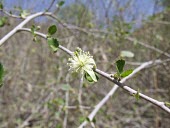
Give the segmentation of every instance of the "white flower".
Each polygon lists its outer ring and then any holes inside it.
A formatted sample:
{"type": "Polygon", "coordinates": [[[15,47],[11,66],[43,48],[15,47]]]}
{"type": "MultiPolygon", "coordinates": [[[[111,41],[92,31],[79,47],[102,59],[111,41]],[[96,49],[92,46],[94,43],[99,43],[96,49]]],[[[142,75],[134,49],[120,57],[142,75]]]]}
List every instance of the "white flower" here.
{"type": "Polygon", "coordinates": [[[89,52],[85,52],[83,51],[79,48],[78,47],[74,53],[70,59],[69,57],[69,61],[68,66],[69,64],[70,68],[71,71],[81,73],[81,75],[84,75],[84,73],[88,73],[95,82],[97,81],[95,74],[93,70],[93,68],[96,68],[96,66],[95,62],[93,58],[94,57],[90,55],[89,52]]]}

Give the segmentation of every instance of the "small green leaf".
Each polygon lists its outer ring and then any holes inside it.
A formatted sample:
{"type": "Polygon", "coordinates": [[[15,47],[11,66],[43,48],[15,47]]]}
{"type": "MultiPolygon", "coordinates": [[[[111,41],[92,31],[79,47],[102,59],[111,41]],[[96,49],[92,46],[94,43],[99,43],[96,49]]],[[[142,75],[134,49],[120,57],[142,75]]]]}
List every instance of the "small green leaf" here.
{"type": "Polygon", "coordinates": [[[87,81],[91,83],[92,81],[93,83],[93,80],[89,74],[87,73],[86,72],[84,76],[87,81]]]}
{"type": "Polygon", "coordinates": [[[165,105],[169,107],[170,107],[170,103],[169,102],[165,102],[165,105]]]}
{"type": "Polygon", "coordinates": [[[139,88],[136,94],[134,94],[134,96],[136,99],[138,101],[140,97],[139,92],[139,88]]]}
{"type": "Polygon", "coordinates": [[[65,85],[62,85],[61,89],[65,91],[68,91],[72,89],[73,88],[69,85],[67,84],[63,84],[65,85]]]}
{"type": "Polygon", "coordinates": [[[65,101],[61,98],[56,98],[52,100],[51,103],[53,104],[60,105],[64,105],[65,103],[65,101]]]}
{"type": "Polygon", "coordinates": [[[87,119],[84,117],[79,117],[79,122],[82,123],[87,119]]]}
{"type": "Polygon", "coordinates": [[[117,60],[116,63],[116,67],[119,74],[120,74],[124,71],[123,70],[125,64],[125,60],[121,59],[119,60],[117,60]]]}
{"type": "Polygon", "coordinates": [[[99,78],[94,72],[93,70],[84,70],[86,71],[85,74],[85,79],[89,82],[97,82],[99,78]]]}
{"type": "Polygon", "coordinates": [[[34,33],[35,29],[35,25],[32,25],[31,28],[31,32],[34,33]]]}
{"type": "Polygon", "coordinates": [[[61,1],[58,3],[58,7],[59,5],[60,7],[64,5],[65,1],[61,1]]]}
{"type": "Polygon", "coordinates": [[[88,118],[90,117],[86,117],[86,121],[89,122],[90,122],[92,121],[88,118]]]}
{"type": "Polygon", "coordinates": [[[26,18],[29,14],[26,10],[22,10],[20,15],[22,18],[26,18]]]}
{"type": "Polygon", "coordinates": [[[47,38],[48,44],[53,51],[56,52],[58,50],[59,44],[58,40],[55,38],[54,38],[50,37],[52,38],[47,38]]]}
{"type": "Polygon", "coordinates": [[[96,119],[94,117],[92,121],[94,123],[96,123],[96,119]]]}
{"type": "Polygon", "coordinates": [[[4,21],[3,23],[2,19],[0,19],[0,27],[3,27],[4,25],[4,21]]]}
{"type": "Polygon", "coordinates": [[[134,53],[133,53],[130,51],[121,51],[120,56],[123,57],[127,57],[131,58],[134,57],[134,53]]]}
{"type": "Polygon", "coordinates": [[[0,10],[4,9],[3,8],[3,5],[1,1],[0,3],[0,10]]]}
{"type": "Polygon", "coordinates": [[[7,25],[7,17],[1,17],[0,20],[0,27],[3,27],[6,23],[7,25]]]}
{"type": "Polygon", "coordinates": [[[62,125],[61,124],[57,124],[55,128],[62,128],[62,125]]]}
{"type": "Polygon", "coordinates": [[[4,70],[3,66],[0,62],[0,87],[4,86],[3,85],[4,70]]]}
{"type": "Polygon", "coordinates": [[[56,25],[53,25],[49,27],[48,30],[48,34],[51,35],[55,34],[57,30],[57,29],[56,25]]]}
{"type": "Polygon", "coordinates": [[[121,73],[120,76],[123,78],[131,74],[133,71],[134,70],[131,69],[127,70],[121,73]]]}

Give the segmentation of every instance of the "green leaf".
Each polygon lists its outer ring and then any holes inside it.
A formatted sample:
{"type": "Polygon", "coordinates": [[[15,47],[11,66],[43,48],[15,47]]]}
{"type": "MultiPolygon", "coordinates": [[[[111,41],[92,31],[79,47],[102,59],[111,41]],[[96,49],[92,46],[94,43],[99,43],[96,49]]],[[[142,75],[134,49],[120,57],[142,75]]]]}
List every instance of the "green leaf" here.
{"type": "Polygon", "coordinates": [[[61,98],[56,98],[52,100],[51,103],[57,105],[64,105],[65,103],[65,101],[61,98]]]}
{"type": "Polygon", "coordinates": [[[82,123],[87,119],[84,117],[79,117],[79,122],[82,123]]]}
{"type": "Polygon", "coordinates": [[[91,83],[92,81],[93,83],[93,80],[90,75],[86,72],[84,76],[87,81],[91,83]]]}
{"type": "Polygon", "coordinates": [[[0,87],[4,86],[3,85],[4,70],[3,66],[0,62],[0,87]]]}
{"type": "Polygon", "coordinates": [[[69,85],[67,84],[63,84],[65,85],[62,85],[61,89],[65,91],[68,91],[72,89],[73,88],[69,85]]]}
{"type": "Polygon", "coordinates": [[[165,102],[165,105],[170,107],[170,103],[169,102],[165,102]]]}
{"type": "Polygon", "coordinates": [[[94,123],[96,123],[96,119],[94,117],[92,121],[94,123]]]}
{"type": "Polygon", "coordinates": [[[61,124],[57,124],[55,128],[62,128],[62,125],[61,124]]]}
{"type": "Polygon", "coordinates": [[[131,74],[133,71],[134,70],[131,69],[127,70],[121,73],[120,76],[123,78],[131,74]]]}
{"type": "Polygon", "coordinates": [[[4,25],[4,23],[2,19],[0,19],[0,27],[3,27],[4,25]]]}
{"type": "Polygon", "coordinates": [[[0,20],[0,27],[3,27],[6,23],[7,25],[7,17],[1,17],[0,20]]]}
{"type": "Polygon", "coordinates": [[[58,3],[58,7],[59,5],[60,7],[64,5],[65,1],[61,1],[58,3]]]}
{"type": "Polygon", "coordinates": [[[125,60],[121,59],[119,60],[117,60],[116,63],[116,67],[119,74],[120,74],[124,71],[123,70],[125,64],[125,60]]]}
{"type": "Polygon", "coordinates": [[[22,10],[20,15],[22,18],[26,18],[29,14],[26,10],[22,10]]]}
{"type": "Polygon", "coordinates": [[[139,88],[136,94],[134,94],[134,96],[136,99],[138,101],[140,97],[139,92],[139,88]]]}
{"type": "Polygon", "coordinates": [[[133,53],[130,51],[121,51],[120,56],[123,57],[127,57],[131,58],[134,57],[134,53],[133,53]]]}
{"type": "Polygon", "coordinates": [[[32,25],[31,28],[31,32],[34,36],[35,29],[35,25],[32,25]]]}
{"type": "Polygon", "coordinates": [[[3,8],[3,5],[1,1],[0,3],[0,10],[4,9],[3,8]]]}
{"type": "Polygon", "coordinates": [[[85,79],[89,82],[97,82],[99,78],[96,74],[96,72],[95,74],[93,70],[84,70],[86,71],[85,74],[85,79]]]}
{"type": "Polygon", "coordinates": [[[55,34],[57,30],[57,29],[56,25],[53,25],[49,27],[48,30],[48,34],[51,35],[55,34]]]}
{"type": "Polygon", "coordinates": [[[47,38],[48,44],[53,51],[56,52],[58,50],[59,44],[58,40],[55,38],[54,38],[50,37],[52,38],[47,38]]]}
{"type": "Polygon", "coordinates": [[[88,118],[90,117],[86,117],[86,121],[89,122],[90,122],[92,121],[88,118]]]}

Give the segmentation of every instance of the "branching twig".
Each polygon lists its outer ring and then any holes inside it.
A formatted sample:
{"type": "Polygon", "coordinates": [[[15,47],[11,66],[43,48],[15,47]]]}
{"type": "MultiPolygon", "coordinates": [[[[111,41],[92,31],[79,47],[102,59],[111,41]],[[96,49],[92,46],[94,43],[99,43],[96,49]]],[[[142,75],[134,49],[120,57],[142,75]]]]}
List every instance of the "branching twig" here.
{"type": "MultiPolygon", "coordinates": [[[[2,38],[0,41],[0,46],[8,39],[13,36],[16,32],[20,31],[24,30],[22,31],[27,31],[32,32],[28,29],[23,29],[22,27],[27,23],[34,18],[38,16],[44,15],[48,15],[52,13],[46,13],[40,12],[29,16],[22,22],[16,27],[2,38]]],[[[96,69],[95,72],[99,74],[109,80],[117,85],[132,95],[136,94],[138,92],[133,89],[119,82],[114,79],[108,74],[98,69],[96,69]]],[[[153,104],[159,107],[166,112],[170,114],[170,109],[167,107],[166,106],[164,102],[161,102],[147,96],[141,93],[139,93],[139,96],[143,99],[144,99],[153,104]]],[[[73,52],[72,52],[66,48],[60,45],[59,44],[59,48],[65,52],[70,55],[72,55],[73,52]]],[[[109,92],[107,96],[109,97],[106,99],[110,99],[108,98],[110,97],[112,93],[114,93],[115,90],[113,88],[112,91],[114,92],[109,92]]],[[[38,33],[36,34],[46,39],[47,36],[46,35],[41,33],[42,34],[38,34],[38,33]]],[[[130,77],[133,75],[131,74],[129,77],[130,77]]],[[[101,102],[106,102],[102,100],[101,102]]],[[[149,62],[152,63],[154,62],[149,62]]],[[[127,79],[126,77],[125,80],[127,79]]]]}
{"type": "Polygon", "coordinates": [[[52,0],[50,5],[49,6],[45,11],[46,12],[48,12],[52,7],[55,1],[56,0],[52,0]]]}
{"type": "Polygon", "coordinates": [[[13,18],[26,19],[22,17],[17,15],[12,14],[7,11],[6,11],[3,9],[4,10],[0,10],[1,11],[6,15],[13,18]]]}
{"type": "MultiPolygon", "coordinates": [[[[105,97],[96,105],[94,110],[89,114],[88,118],[91,122],[95,116],[102,106],[108,101],[110,97],[112,97],[115,92],[118,88],[120,86],[115,85],[105,97]]],[[[124,77],[121,81],[121,83],[123,83],[127,80],[133,77],[135,74],[144,69],[147,68],[153,64],[157,64],[163,62],[159,60],[155,61],[152,61],[146,62],[142,64],[134,70],[132,74],[131,74],[125,78],[124,77]]],[[[82,128],[89,122],[85,121],[78,127],[80,128],[82,128]]]]}
{"type": "Polygon", "coordinates": [[[170,54],[167,53],[159,49],[149,45],[140,41],[138,41],[134,38],[130,37],[126,37],[127,40],[134,42],[136,41],[137,43],[147,48],[157,52],[161,54],[163,54],[167,56],[168,57],[170,57],[170,54]]]}
{"type": "MultiPolygon", "coordinates": [[[[108,74],[98,69],[96,69],[95,72],[106,78],[114,83],[128,92],[132,95],[136,94],[138,92],[133,89],[127,86],[126,86],[123,84],[114,79],[109,75],[111,74],[108,74]]],[[[155,105],[159,107],[165,111],[170,114],[170,109],[167,107],[166,106],[164,102],[161,102],[147,96],[141,93],[139,93],[139,95],[141,98],[146,100],[155,105]]],[[[72,55],[73,52],[72,52],[66,48],[60,45],[59,44],[59,48],[65,52],[70,55],[72,55]]],[[[45,34],[42,34],[38,36],[43,36],[41,37],[46,38],[46,35],[45,34]]],[[[152,63],[154,62],[149,62],[152,63]]],[[[131,76],[130,74],[129,77],[131,76]]],[[[21,28],[20,30],[22,30],[21,28]]]]}

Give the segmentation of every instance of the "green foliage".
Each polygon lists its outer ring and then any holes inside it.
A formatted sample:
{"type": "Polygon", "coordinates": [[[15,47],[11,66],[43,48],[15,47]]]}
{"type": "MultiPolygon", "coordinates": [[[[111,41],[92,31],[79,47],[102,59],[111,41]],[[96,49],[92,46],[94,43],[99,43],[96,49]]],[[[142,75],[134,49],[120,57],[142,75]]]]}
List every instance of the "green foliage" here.
{"type": "Polygon", "coordinates": [[[54,52],[56,52],[57,51],[59,46],[59,42],[56,38],[51,37],[47,38],[47,40],[48,44],[53,51],[54,52]]]}
{"type": "Polygon", "coordinates": [[[89,82],[91,83],[96,82],[97,82],[99,78],[97,74],[95,73],[93,74],[95,74],[95,78],[90,77],[94,75],[89,75],[87,72],[84,74],[85,79],[89,82]]]}
{"type": "Polygon", "coordinates": [[[17,7],[18,6],[14,6],[15,10],[16,10],[20,12],[20,16],[25,19],[29,14],[30,13],[26,10],[23,10],[21,6],[17,7]]]}
{"type": "Polygon", "coordinates": [[[0,87],[4,86],[3,85],[4,70],[3,66],[0,62],[0,87]]]}
{"type": "Polygon", "coordinates": [[[99,78],[98,77],[94,71],[92,70],[84,70],[86,71],[85,74],[85,79],[89,82],[97,82],[99,78]]]}
{"type": "Polygon", "coordinates": [[[127,70],[121,73],[120,76],[123,78],[131,74],[133,71],[134,70],[131,69],[127,70]]]}
{"type": "Polygon", "coordinates": [[[7,25],[7,17],[1,17],[0,20],[0,27],[3,27],[6,23],[7,25]]]}
{"type": "Polygon", "coordinates": [[[60,10],[59,17],[67,22],[70,22],[68,23],[79,25],[80,27],[83,26],[83,27],[86,26],[90,26],[88,25],[92,23],[93,13],[82,3],[74,3],[72,4],[71,4],[67,6],[64,7],[60,10]],[[86,13],[83,13],[83,17],[82,15],[82,12],[84,12],[86,13]]]}
{"type": "Polygon", "coordinates": [[[121,51],[120,56],[123,57],[127,57],[131,58],[134,57],[134,53],[130,52],[132,51],[127,51],[123,50],[125,51],[121,51]]]}
{"type": "Polygon", "coordinates": [[[66,103],[65,102],[62,98],[54,98],[56,99],[49,100],[46,105],[47,105],[48,109],[53,110],[57,109],[56,108],[56,106],[62,106],[66,103]]]}
{"type": "Polygon", "coordinates": [[[61,89],[65,91],[69,91],[73,89],[72,88],[69,84],[66,84],[62,85],[61,89]]]}
{"type": "Polygon", "coordinates": [[[118,41],[122,42],[125,38],[126,37],[129,35],[133,25],[132,23],[126,23],[122,17],[117,15],[112,18],[114,19],[113,22],[112,26],[113,24],[113,28],[115,35],[115,39],[118,41]]]}
{"type": "Polygon", "coordinates": [[[58,1],[58,6],[60,6],[60,7],[64,5],[65,1],[60,1],[59,3],[58,1]]]}
{"type": "Polygon", "coordinates": [[[140,97],[139,93],[139,89],[138,89],[137,93],[136,93],[133,95],[136,99],[138,102],[140,97]]]}
{"type": "Polygon", "coordinates": [[[110,76],[119,81],[122,80],[120,79],[126,77],[132,73],[133,71],[134,70],[130,69],[124,71],[125,61],[126,60],[120,59],[116,61],[116,66],[117,72],[113,75],[110,76]]]}
{"type": "Polygon", "coordinates": [[[3,10],[3,5],[1,1],[0,4],[0,10],[3,10]]]}
{"type": "Polygon", "coordinates": [[[20,15],[22,18],[25,18],[30,14],[26,11],[28,10],[21,10],[20,15]]]}
{"type": "Polygon", "coordinates": [[[86,120],[87,122],[91,122],[96,123],[96,119],[94,118],[93,117],[92,122],[87,116],[86,120]]]}
{"type": "Polygon", "coordinates": [[[48,28],[48,32],[49,36],[50,36],[56,33],[57,29],[56,25],[52,25],[48,28]]]}
{"type": "Polygon", "coordinates": [[[170,103],[169,102],[165,102],[165,105],[169,107],[170,107],[170,103]]]}
{"type": "Polygon", "coordinates": [[[79,118],[79,122],[82,123],[86,120],[86,118],[82,116],[80,117],[79,118]]]}
{"type": "Polygon", "coordinates": [[[61,124],[57,124],[55,128],[62,128],[62,125],[61,124]]]}
{"type": "Polygon", "coordinates": [[[117,60],[116,63],[116,67],[119,74],[121,74],[123,71],[123,69],[125,65],[125,60],[121,59],[119,60],[117,60]]]}
{"type": "Polygon", "coordinates": [[[40,29],[40,26],[38,26],[32,25],[31,30],[31,32],[33,36],[33,41],[38,42],[36,33],[34,32],[40,29]]]}

